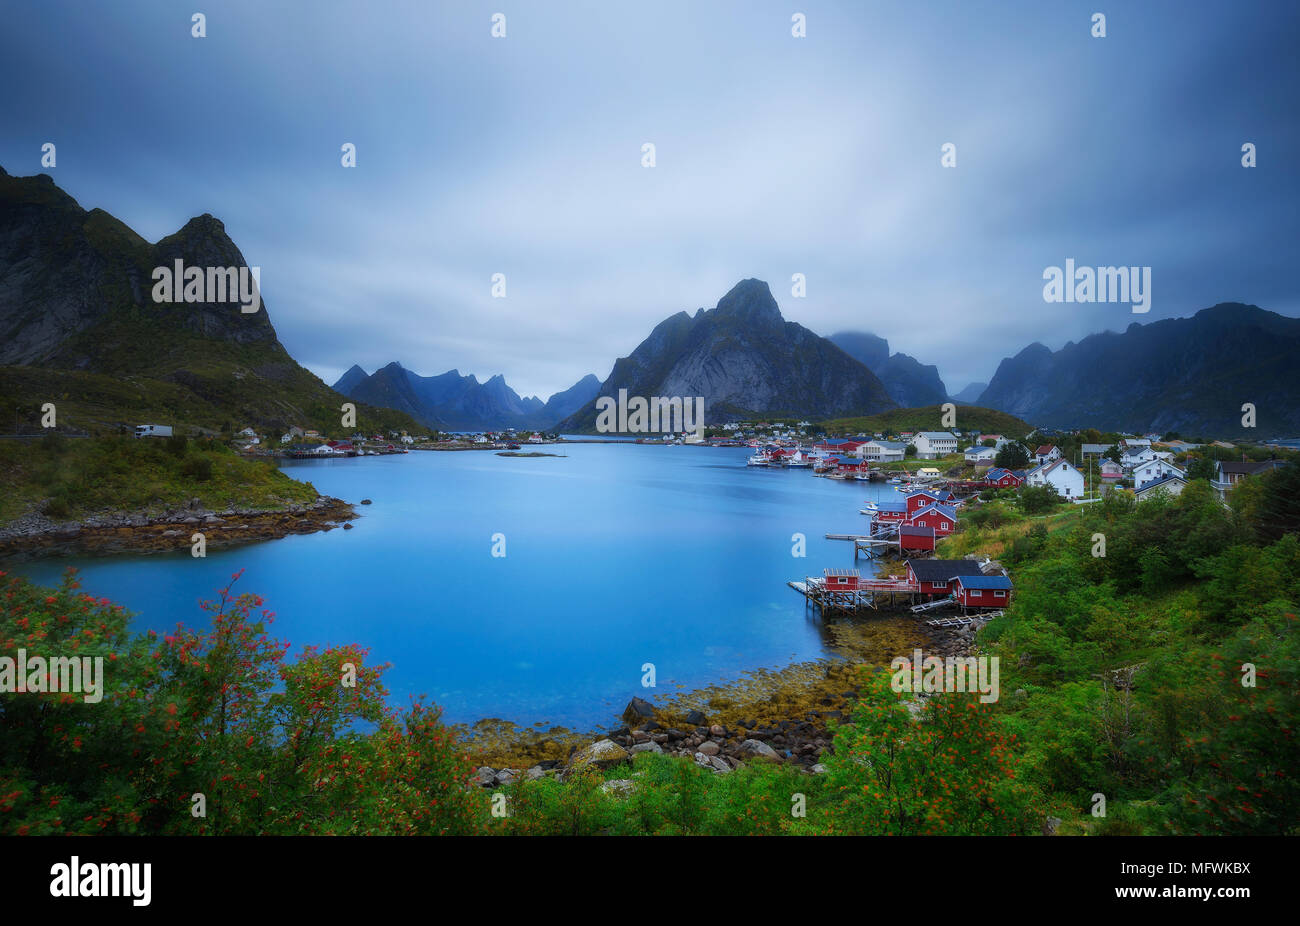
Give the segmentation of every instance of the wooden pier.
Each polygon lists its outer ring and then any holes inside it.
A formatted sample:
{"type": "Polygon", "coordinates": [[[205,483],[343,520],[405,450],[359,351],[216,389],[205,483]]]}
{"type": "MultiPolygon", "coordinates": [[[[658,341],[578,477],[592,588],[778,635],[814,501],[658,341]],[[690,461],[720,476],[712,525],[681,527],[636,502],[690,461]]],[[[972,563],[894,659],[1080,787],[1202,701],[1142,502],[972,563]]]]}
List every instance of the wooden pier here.
{"type": "Polygon", "coordinates": [[[915,602],[920,593],[920,586],[900,579],[884,578],[863,579],[856,570],[827,569],[824,577],[807,577],[801,581],[790,581],[787,585],[805,596],[809,605],[817,607],[824,612],[854,613],[866,610],[876,610],[884,604],[894,605],[901,596],[907,601],[915,602]]]}
{"type": "Polygon", "coordinates": [[[894,524],[883,524],[873,521],[871,534],[837,534],[829,533],[825,535],[826,539],[848,541],[854,543],[854,557],[855,561],[861,556],[872,556],[882,552],[901,551],[898,527],[894,524]]]}

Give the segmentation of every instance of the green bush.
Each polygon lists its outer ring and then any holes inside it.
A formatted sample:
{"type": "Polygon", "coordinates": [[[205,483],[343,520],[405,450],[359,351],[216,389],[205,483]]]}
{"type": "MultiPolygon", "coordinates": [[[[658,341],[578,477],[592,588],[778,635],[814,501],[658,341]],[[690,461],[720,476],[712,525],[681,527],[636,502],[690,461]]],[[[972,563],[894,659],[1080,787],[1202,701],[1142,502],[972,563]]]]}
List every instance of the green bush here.
{"type": "Polygon", "coordinates": [[[191,454],[186,457],[181,471],[186,477],[199,482],[206,482],[211,480],[213,475],[213,463],[209,457],[199,454],[191,454]]]}

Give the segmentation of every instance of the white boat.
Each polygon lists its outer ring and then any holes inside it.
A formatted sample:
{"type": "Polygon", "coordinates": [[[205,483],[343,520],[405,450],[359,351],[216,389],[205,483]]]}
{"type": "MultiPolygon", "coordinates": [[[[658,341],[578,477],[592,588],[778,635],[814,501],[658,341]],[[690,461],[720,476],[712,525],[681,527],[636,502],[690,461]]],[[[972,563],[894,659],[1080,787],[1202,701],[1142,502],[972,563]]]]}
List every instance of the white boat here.
{"type": "Polygon", "coordinates": [[[759,453],[748,458],[747,463],[748,466],[758,466],[767,467],[772,465],[770,457],[765,454],[759,453]]]}

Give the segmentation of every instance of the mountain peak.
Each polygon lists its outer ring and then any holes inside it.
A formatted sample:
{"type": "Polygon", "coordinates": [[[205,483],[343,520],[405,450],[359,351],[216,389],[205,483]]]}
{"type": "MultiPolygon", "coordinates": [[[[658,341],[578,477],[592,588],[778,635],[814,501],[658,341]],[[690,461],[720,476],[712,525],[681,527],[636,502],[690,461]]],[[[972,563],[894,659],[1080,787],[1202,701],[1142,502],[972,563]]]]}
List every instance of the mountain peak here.
{"type": "Polygon", "coordinates": [[[767,283],[763,281],[751,278],[740,281],[718,301],[715,311],[720,315],[730,316],[756,324],[783,324],[784,320],[767,283]]]}
{"type": "Polygon", "coordinates": [[[193,232],[208,233],[218,233],[225,235],[224,223],[209,213],[205,213],[191,218],[177,233],[193,232]]]}

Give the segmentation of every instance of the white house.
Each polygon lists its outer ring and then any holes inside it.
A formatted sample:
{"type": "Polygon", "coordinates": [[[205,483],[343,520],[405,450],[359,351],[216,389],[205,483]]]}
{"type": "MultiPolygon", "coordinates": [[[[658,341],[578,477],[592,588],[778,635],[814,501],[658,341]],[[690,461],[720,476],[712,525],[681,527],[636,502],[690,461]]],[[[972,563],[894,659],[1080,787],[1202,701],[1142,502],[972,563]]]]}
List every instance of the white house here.
{"type": "Polygon", "coordinates": [[[996,457],[997,452],[995,448],[979,446],[974,446],[967,448],[964,452],[964,462],[979,464],[992,464],[996,457]]]}
{"type": "Polygon", "coordinates": [[[1033,456],[1040,465],[1050,463],[1061,458],[1062,455],[1059,449],[1053,444],[1040,445],[1034,452],[1033,456]]]}
{"type": "Polygon", "coordinates": [[[1155,451],[1148,447],[1134,447],[1125,450],[1121,456],[1121,464],[1126,470],[1131,472],[1141,465],[1151,462],[1157,459],[1155,451]]]}
{"type": "Polygon", "coordinates": [[[873,440],[862,443],[854,452],[863,459],[872,462],[895,462],[904,460],[906,445],[900,442],[895,442],[880,440],[873,440]]]}
{"type": "Polygon", "coordinates": [[[1051,462],[1039,465],[1026,474],[1026,484],[1032,486],[1051,485],[1062,498],[1075,499],[1083,497],[1085,486],[1084,476],[1074,465],[1063,459],[1058,459],[1051,462]]]}
{"type": "Polygon", "coordinates": [[[1105,459],[1100,462],[1099,467],[1100,475],[1103,480],[1114,481],[1120,480],[1123,475],[1123,469],[1121,465],[1109,459],[1105,459]]]}
{"type": "Polygon", "coordinates": [[[1188,483],[1182,476],[1172,474],[1139,486],[1135,490],[1134,494],[1139,501],[1158,493],[1163,493],[1173,496],[1179,495],[1188,483]]]}
{"type": "Polygon", "coordinates": [[[911,441],[916,448],[918,459],[934,459],[949,454],[958,452],[958,438],[950,432],[928,432],[924,431],[916,434],[911,441]]]}
{"type": "Polygon", "coordinates": [[[1140,488],[1148,483],[1160,480],[1172,475],[1185,479],[1186,471],[1169,461],[1158,459],[1154,459],[1136,466],[1133,470],[1133,483],[1136,488],[1140,488]]]}

